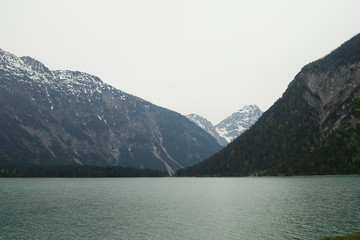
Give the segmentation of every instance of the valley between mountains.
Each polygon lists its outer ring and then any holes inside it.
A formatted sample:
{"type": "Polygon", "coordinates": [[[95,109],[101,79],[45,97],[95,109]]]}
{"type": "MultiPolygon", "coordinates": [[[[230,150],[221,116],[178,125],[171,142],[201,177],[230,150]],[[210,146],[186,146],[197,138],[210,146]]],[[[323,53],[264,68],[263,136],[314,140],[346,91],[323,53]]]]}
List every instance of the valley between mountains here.
{"type": "MultiPolygon", "coordinates": [[[[128,94],[105,83],[97,77],[83,72],[63,70],[50,70],[42,63],[30,57],[19,57],[0,49],[0,166],[15,164],[19,166],[33,165],[40,166],[109,166],[159,170],[169,175],[186,176],[253,176],[276,175],[341,174],[360,174],[360,119],[355,110],[358,106],[354,99],[360,96],[360,33],[326,56],[303,67],[290,83],[283,95],[264,113],[255,105],[246,106],[214,126],[210,121],[196,114],[185,116],[170,110],[160,107],[138,97],[128,94]]],[[[10,171],[2,168],[0,173],[10,171]]],[[[137,172],[137,176],[145,176],[141,173],[137,172]]],[[[10,172],[16,174],[16,168],[10,172]]]]}
{"type": "Polygon", "coordinates": [[[360,34],[358,34],[324,57],[303,67],[290,83],[283,95],[265,112],[251,128],[229,144],[223,149],[206,160],[189,168],[179,170],[178,176],[244,176],[283,175],[356,174],[360,174],[360,117],[355,110],[359,107],[354,99],[360,96],[360,34]]]}

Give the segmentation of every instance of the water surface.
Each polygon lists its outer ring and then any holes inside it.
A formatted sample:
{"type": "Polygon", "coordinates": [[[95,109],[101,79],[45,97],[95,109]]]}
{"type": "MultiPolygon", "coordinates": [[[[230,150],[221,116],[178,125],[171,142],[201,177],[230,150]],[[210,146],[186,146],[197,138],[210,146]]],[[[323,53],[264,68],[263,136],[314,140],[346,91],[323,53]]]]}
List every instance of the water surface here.
{"type": "Polygon", "coordinates": [[[348,234],[360,230],[360,176],[318,176],[316,177],[272,177],[250,178],[127,178],[57,179],[32,178],[28,179],[0,179],[0,239],[215,239],[321,239],[322,237],[348,234]]]}

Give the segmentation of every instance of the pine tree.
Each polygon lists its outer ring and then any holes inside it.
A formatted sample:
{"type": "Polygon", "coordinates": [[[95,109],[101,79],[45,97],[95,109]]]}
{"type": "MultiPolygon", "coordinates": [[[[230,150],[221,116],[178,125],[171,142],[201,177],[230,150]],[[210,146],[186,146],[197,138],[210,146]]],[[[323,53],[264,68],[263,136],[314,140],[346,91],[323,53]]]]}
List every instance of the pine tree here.
{"type": "MultiPolygon", "coordinates": [[[[359,106],[360,106],[360,97],[355,97],[355,99],[354,99],[359,106]]],[[[360,117],[360,108],[356,108],[358,109],[355,109],[355,111],[360,117]]]]}

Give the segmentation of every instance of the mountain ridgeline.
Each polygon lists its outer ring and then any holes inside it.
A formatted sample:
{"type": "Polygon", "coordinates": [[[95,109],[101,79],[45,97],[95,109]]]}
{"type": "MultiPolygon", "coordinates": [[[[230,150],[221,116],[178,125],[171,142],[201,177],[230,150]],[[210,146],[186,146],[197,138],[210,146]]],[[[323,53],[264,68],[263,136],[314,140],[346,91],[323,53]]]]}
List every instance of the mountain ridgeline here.
{"type": "Polygon", "coordinates": [[[211,122],[204,118],[200,116],[195,114],[191,114],[186,116],[191,120],[206,131],[211,135],[223,146],[225,146],[239,136],[253,125],[258,119],[262,114],[260,108],[255,105],[247,105],[237,111],[214,126],[211,122]]]}
{"type": "Polygon", "coordinates": [[[307,65],[297,74],[280,99],[273,104],[259,119],[251,128],[236,139],[225,148],[205,161],[188,168],[177,171],[177,176],[238,176],[261,175],[289,175],[324,174],[347,174],[360,173],[360,117],[354,112],[357,107],[354,98],[360,95],[360,33],[348,41],[325,57],[307,65]]]}
{"type": "Polygon", "coordinates": [[[127,167],[146,168],[167,171],[171,176],[177,169],[194,164],[210,156],[222,148],[211,136],[185,117],[177,113],[154,105],[144,100],[121,91],[103,82],[98,78],[83,72],[58,70],[54,71],[49,70],[44,64],[30,57],[18,57],[0,49],[0,163],[5,164],[71,165],[119,166],[127,167]]]}

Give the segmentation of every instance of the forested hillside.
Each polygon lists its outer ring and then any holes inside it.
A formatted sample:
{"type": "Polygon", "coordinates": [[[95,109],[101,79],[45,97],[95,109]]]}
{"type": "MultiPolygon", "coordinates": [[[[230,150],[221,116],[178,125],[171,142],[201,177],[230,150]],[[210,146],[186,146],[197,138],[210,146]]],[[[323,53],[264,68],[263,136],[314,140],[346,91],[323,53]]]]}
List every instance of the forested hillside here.
{"type": "Polygon", "coordinates": [[[260,175],[286,175],[309,174],[343,174],[360,173],[360,121],[355,111],[357,105],[354,98],[360,95],[360,35],[357,35],[323,58],[307,65],[297,74],[280,99],[273,104],[251,128],[221,151],[199,164],[178,171],[178,176],[237,176],[260,175]]]}

